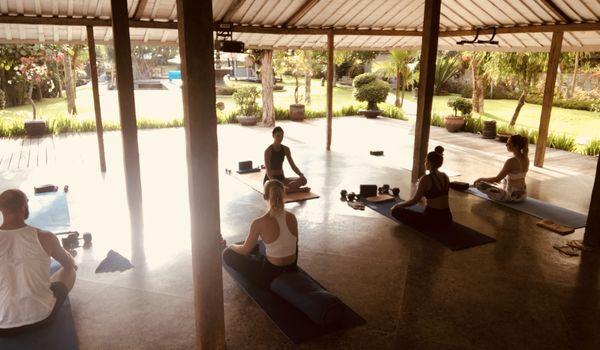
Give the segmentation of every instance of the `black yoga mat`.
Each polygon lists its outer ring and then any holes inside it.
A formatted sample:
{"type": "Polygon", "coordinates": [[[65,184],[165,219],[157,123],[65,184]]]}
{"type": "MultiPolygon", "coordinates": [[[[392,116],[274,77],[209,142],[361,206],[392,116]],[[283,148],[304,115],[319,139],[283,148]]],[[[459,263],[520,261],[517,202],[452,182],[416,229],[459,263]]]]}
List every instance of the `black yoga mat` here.
{"type": "MultiPolygon", "coordinates": [[[[453,225],[446,229],[436,229],[429,227],[412,227],[425,235],[436,240],[453,251],[465,249],[489,243],[497,242],[494,238],[487,236],[453,221],[453,225]]],[[[399,223],[402,223],[392,216],[390,210],[396,204],[403,201],[397,199],[394,201],[379,203],[372,203],[365,200],[363,202],[366,206],[387,217],[399,223]]],[[[418,212],[423,212],[423,208],[417,205],[407,208],[418,212]]]]}
{"type": "MultiPolygon", "coordinates": [[[[254,284],[230,267],[223,263],[225,269],[240,285],[245,292],[258,304],[281,331],[295,344],[299,344],[327,334],[362,325],[366,323],[364,319],[345,304],[344,314],[338,323],[330,326],[324,327],[318,325],[312,322],[306,315],[289,303],[267,288],[254,284]]],[[[299,272],[312,279],[306,272],[299,268],[299,272]]]]}
{"type": "MultiPolygon", "coordinates": [[[[5,336],[0,335],[0,349],[5,350],[47,350],[51,349],[70,350],[79,350],[78,339],[73,319],[69,298],[67,297],[54,319],[39,328],[21,334],[5,336]]],[[[59,266],[54,262],[52,266],[52,271],[55,271],[59,266]]]]}

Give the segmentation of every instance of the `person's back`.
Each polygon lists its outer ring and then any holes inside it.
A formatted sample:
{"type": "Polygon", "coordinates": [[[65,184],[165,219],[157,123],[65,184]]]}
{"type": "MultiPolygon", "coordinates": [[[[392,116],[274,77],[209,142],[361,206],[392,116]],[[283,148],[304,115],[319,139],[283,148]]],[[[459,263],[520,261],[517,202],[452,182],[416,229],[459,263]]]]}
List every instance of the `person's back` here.
{"type": "Polygon", "coordinates": [[[266,255],[267,259],[275,265],[282,266],[294,263],[296,259],[298,235],[296,219],[293,214],[283,210],[267,214],[260,219],[260,224],[261,228],[260,235],[265,245],[266,255]]]}
{"type": "Polygon", "coordinates": [[[18,229],[6,230],[0,229],[0,328],[13,328],[36,323],[48,317],[52,311],[56,300],[50,288],[50,279],[49,275],[50,257],[42,246],[38,238],[38,230],[28,225],[18,229]]]}
{"type": "Polygon", "coordinates": [[[57,312],[75,283],[76,273],[76,267],[72,257],[61,247],[57,238],[54,234],[26,225],[25,221],[29,214],[26,195],[18,190],[8,190],[0,193],[0,212],[2,212],[3,221],[0,227],[0,335],[11,334],[27,331],[44,324],[52,319],[57,312]],[[51,258],[55,258],[62,267],[49,277],[51,258]]]}

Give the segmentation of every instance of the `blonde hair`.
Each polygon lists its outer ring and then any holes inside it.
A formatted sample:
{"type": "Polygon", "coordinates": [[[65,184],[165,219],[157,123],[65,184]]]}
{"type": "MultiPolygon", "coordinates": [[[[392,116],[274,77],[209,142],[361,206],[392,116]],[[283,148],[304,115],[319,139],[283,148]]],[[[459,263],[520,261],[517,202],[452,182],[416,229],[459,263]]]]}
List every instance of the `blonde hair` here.
{"type": "Polygon", "coordinates": [[[268,213],[272,215],[276,213],[284,210],[285,198],[285,192],[283,183],[277,180],[268,180],[264,185],[264,199],[268,201],[269,205],[269,209],[268,213]]]}

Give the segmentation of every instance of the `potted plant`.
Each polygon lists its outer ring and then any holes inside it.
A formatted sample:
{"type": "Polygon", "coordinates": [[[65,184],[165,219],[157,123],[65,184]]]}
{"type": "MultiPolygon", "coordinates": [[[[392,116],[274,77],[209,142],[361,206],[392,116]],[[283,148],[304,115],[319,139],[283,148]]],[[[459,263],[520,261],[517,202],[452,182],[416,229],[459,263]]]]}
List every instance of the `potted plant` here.
{"type": "Polygon", "coordinates": [[[233,94],[233,98],[238,107],[240,114],[236,118],[241,125],[248,126],[256,125],[258,121],[257,115],[259,110],[258,105],[256,101],[260,94],[256,87],[241,87],[233,94]]]}
{"type": "Polygon", "coordinates": [[[450,99],[447,103],[448,106],[454,109],[454,115],[450,115],[445,117],[444,122],[446,129],[450,132],[456,132],[461,130],[465,123],[465,117],[471,114],[472,108],[472,103],[471,101],[461,97],[450,99]],[[458,116],[458,111],[460,111],[462,115],[458,116]]]}
{"type": "Polygon", "coordinates": [[[276,58],[277,63],[275,64],[277,73],[282,74],[285,72],[289,72],[293,77],[295,82],[294,95],[294,104],[290,104],[289,111],[290,120],[295,121],[303,121],[305,117],[305,105],[302,103],[303,97],[299,90],[300,86],[299,77],[304,76],[306,72],[311,71],[311,67],[307,62],[304,51],[297,51],[289,50],[291,51],[281,52],[276,58]]]}
{"type": "Polygon", "coordinates": [[[40,137],[46,132],[46,124],[44,120],[37,120],[37,111],[35,103],[33,99],[33,90],[34,86],[38,86],[44,81],[47,76],[47,69],[45,65],[36,63],[36,57],[21,57],[21,63],[17,68],[18,71],[28,84],[28,92],[27,96],[32,108],[33,119],[24,122],[24,126],[27,136],[40,137]]]}
{"type": "Polygon", "coordinates": [[[375,73],[364,73],[354,77],[353,84],[355,88],[354,96],[358,101],[367,102],[367,110],[359,110],[359,113],[369,118],[375,118],[383,112],[377,108],[377,103],[385,102],[390,91],[390,84],[381,80],[375,73]]]}

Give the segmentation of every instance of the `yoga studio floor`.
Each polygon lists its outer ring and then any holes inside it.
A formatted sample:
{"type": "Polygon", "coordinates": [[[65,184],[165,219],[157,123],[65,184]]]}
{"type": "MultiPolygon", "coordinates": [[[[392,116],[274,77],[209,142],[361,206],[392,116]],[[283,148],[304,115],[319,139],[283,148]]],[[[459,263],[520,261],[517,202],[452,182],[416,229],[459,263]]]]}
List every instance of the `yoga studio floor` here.
{"type": "MultiPolygon", "coordinates": [[[[408,227],[402,226],[371,210],[356,211],[338,199],[341,188],[357,192],[361,182],[399,186],[404,197],[409,195],[413,136],[411,123],[386,119],[369,120],[349,117],[334,119],[332,152],[325,152],[325,120],[281,123],[297,164],[307,176],[311,187],[321,198],[286,206],[297,215],[300,228],[300,266],[367,320],[366,325],[304,343],[297,348],[326,349],[599,349],[600,341],[600,255],[588,254],[578,257],[564,257],[551,246],[584,236],[582,228],[565,238],[535,226],[537,219],[468,194],[451,192],[451,205],[456,221],[496,239],[497,242],[455,252],[408,227]],[[369,150],[384,150],[385,157],[369,157],[369,150]]],[[[100,176],[95,134],[88,134],[29,140],[0,140],[0,189],[19,187],[31,193],[33,186],[48,183],[71,186],[68,198],[72,227],[94,235],[93,249],[77,251],[78,280],[70,298],[81,349],[189,349],[193,347],[194,323],[186,165],[183,129],[139,131],[143,192],[144,226],[130,228],[124,184],[120,133],[106,133],[107,174],[100,176]],[[122,273],[94,274],[95,268],[110,248],[131,259],[136,268],[122,273]]],[[[266,210],[260,194],[225,173],[225,168],[237,168],[237,161],[250,159],[261,165],[263,149],[271,142],[270,130],[262,127],[219,126],[221,217],[222,233],[229,243],[243,238],[251,220],[266,210]]],[[[532,197],[587,214],[597,159],[549,149],[547,168],[531,170],[527,181],[532,197]]],[[[295,347],[226,273],[223,275],[227,345],[231,349],[279,349],[295,347]]],[[[446,148],[446,171],[462,174],[452,179],[473,182],[477,177],[495,175],[508,155],[502,144],[469,134],[449,134],[444,129],[432,128],[430,147],[441,145],[446,148]]]]}

